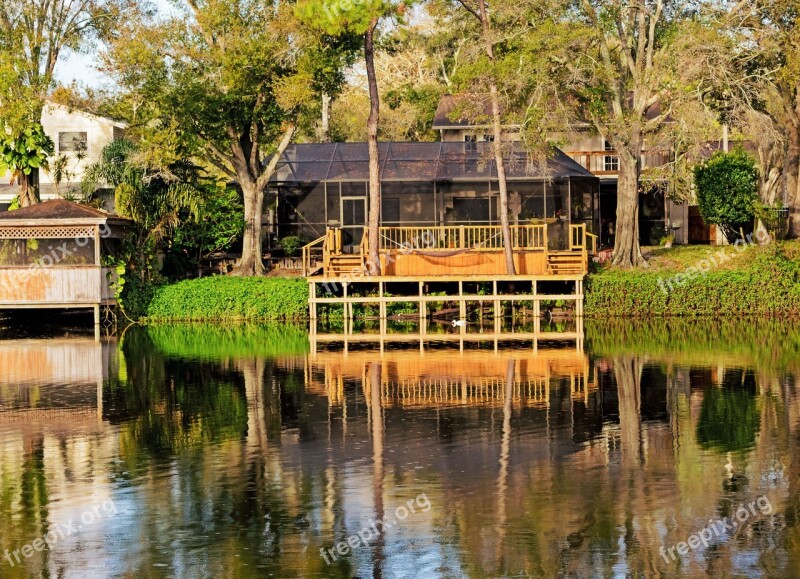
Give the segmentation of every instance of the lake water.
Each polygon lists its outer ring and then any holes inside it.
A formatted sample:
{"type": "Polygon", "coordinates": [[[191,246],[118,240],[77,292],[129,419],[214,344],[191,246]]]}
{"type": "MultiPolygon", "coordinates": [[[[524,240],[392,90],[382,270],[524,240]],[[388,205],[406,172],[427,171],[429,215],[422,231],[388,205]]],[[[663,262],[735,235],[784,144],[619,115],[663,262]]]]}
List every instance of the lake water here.
{"type": "Polygon", "coordinates": [[[800,408],[796,378],[800,369],[800,331],[793,322],[586,322],[582,341],[479,341],[470,327],[467,342],[431,335],[423,342],[330,344],[309,340],[305,328],[285,326],[130,328],[119,337],[98,342],[80,331],[43,337],[0,334],[0,577],[634,577],[796,577],[800,575],[800,408]]]}

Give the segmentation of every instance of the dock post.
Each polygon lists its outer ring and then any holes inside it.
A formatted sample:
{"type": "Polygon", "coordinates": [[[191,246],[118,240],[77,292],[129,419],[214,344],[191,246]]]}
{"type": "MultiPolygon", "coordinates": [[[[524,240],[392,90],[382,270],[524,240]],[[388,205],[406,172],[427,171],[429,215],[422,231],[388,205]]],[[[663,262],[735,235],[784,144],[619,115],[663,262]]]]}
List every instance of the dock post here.
{"type": "Polygon", "coordinates": [[[463,289],[463,281],[458,281],[459,295],[459,317],[462,321],[466,319],[466,301],[464,300],[463,289]]]}
{"type": "Polygon", "coordinates": [[[423,299],[424,287],[424,282],[420,281],[419,284],[419,312],[420,334],[423,335],[426,333],[427,325],[427,302],[423,299]]]}
{"type": "Polygon", "coordinates": [[[379,316],[381,320],[385,320],[387,317],[387,306],[384,295],[385,290],[383,280],[379,284],[379,316]]]}

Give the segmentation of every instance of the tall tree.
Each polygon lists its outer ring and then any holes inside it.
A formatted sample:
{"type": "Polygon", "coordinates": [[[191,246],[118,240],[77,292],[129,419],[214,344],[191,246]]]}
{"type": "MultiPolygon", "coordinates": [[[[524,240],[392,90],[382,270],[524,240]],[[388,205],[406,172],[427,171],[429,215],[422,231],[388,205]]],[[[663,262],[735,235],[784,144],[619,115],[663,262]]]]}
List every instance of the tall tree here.
{"type": "Polygon", "coordinates": [[[366,71],[369,100],[369,113],[367,121],[367,138],[369,159],[368,236],[369,253],[368,260],[368,274],[380,273],[379,244],[380,239],[379,235],[381,202],[380,179],[380,165],[378,141],[378,131],[380,116],[380,102],[375,65],[375,36],[382,18],[402,16],[406,8],[406,3],[393,4],[391,0],[367,0],[363,2],[357,2],[341,0],[302,0],[297,7],[297,14],[306,22],[326,34],[337,37],[355,34],[363,36],[364,59],[366,71]]]}
{"type": "MultiPolygon", "coordinates": [[[[0,57],[4,70],[0,84],[12,87],[0,92],[0,123],[13,140],[23,140],[25,132],[36,131],[36,125],[40,123],[45,99],[52,88],[57,63],[65,50],[83,50],[94,40],[109,38],[118,23],[131,18],[140,10],[140,4],[133,0],[3,0],[0,3],[0,57]]],[[[27,173],[17,170],[21,192],[20,201],[23,206],[37,201],[38,167],[34,167],[27,173]]]]}
{"type": "MultiPolygon", "coordinates": [[[[777,144],[782,157],[777,162],[782,168],[781,196],[790,209],[790,236],[800,237],[800,46],[797,41],[800,30],[800,0],[753,0],[739,2],[731,11],[729,22],[736,22],[729,28],[739,30],[744,46],[751,48],[745,54],[755,54],[757,58],[745,61],[743,74],[751,83],[756,92],[755,98],[746,101],[747,108],[755,111],[757,120],[763,121],[765,115],[771,122],[758,126],[756,141],[763,142],[765,134],[778,134],[777,138],[770,139],[777,144]]],[[[767,188],[767,194],[762,196],[762,201],[767,203],[778,200],[770,197],[778,197],[767,188]]],[[[769,168],[762,166],[762,174],[769,176],[769,168]]]]}
{"type": "Polygon", "coordinates": [[[282,155],[305,118],[313,112],[320,95],[314,89],[319,60],[310,48],[326,40],[307,35],[293,16],[293,7],[286,4],[266,4],[250,0],[189,0],[186,13],[165,23],[148,22],[131,26],[116,41],[106,56],[107,68],[129,91],[140,95],[139,124],[135,129],[146,141],[175,139],[175,149],[199,156],[225,177],[236,181],[243,192],[245,225],[242,256],[233,274],[248,276],[263,274],[262,249],[263,244],[262,219],[265,191],[282,155]]]}
{"type": "Polygon", "coordinates": [[[667,121],[679,114],[680,103],[699,98],[698,85],[719,60],[712,47],[704,48],[705,29],[698,13],[705,3],[674,3],[667,0],[582,0],[570,4],[562,14],[569,15],[528,40],[528,57],[541,64],[543,53],[549,62],[547,72],[553,76],[552,92],[560,106],[565,107],[572,121],[586,121],[613,146],[619,158],[618,196],[613,264],[626,267],[647,265],[639,244],[639,195],[642,171],[642,152],[656,137],[667,121]]]}
{"type": "Polygon", "coordinates": [[[507,274],[512,275],[516,274],[515,269],[509,215],[508,190],[503,152],[503,135],[500,102],[497,75],[497,63],[495,57],[495,44],[497,40],[493,31],[492,19],[485,0],[477,0],[474,6],[469,0],[458,0],[460,5],[480,23],[480,42],[485,52],[487,72],[484,76],[489,88],[489,102],[491,110],[492,142],[492,148],[497,172],[499,195],[499,207],[502,236],[507,274]]]}

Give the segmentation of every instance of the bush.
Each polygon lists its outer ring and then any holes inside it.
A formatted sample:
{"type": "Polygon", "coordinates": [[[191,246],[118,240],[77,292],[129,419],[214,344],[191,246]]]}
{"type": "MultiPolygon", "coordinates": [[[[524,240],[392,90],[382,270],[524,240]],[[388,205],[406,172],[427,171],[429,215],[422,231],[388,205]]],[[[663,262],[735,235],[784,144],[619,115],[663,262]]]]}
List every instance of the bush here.
{"type": "Polygon", "coordinates": [[[199,279],[182,281],[178,283],[157,288],[147,309],[147,321],[158,321],[285,320],[298,320],[307,318],[308,306],[308,287],[305,280],[280,278],[245,278],[221,276],[215,276],[199,279]]]}
{"type": "Polygon", "coordinates": [[[759,175],[755,160],[741,149],[729,153],[717,152],[707,161],[694,168],[694,177],[699,211],[706,223],[719,225],[731,244],[739,237],[738,230],[750,224],[754,217],[757,196],[759,175]]]}
{"type": "Polygon", "coordinates": [[[790,258],[776,242],[764,248],[749,250],[759,252],[750,264],[739,269],[711,271],[681,285],[673,284],[672,290],[667,287],[667,281],[679,272],[628,270],[608,270],[588,276],[584,311],[587,316],[654,317],[687,316],[756,316],[800,315],[800,263],[790,258]]]}

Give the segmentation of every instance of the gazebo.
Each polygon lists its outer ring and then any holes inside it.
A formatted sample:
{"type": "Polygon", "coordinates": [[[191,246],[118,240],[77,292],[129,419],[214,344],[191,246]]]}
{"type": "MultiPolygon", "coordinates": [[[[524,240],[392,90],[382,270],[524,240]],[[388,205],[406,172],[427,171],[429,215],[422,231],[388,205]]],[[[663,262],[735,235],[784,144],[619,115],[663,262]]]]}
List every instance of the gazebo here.
{"type": "Polygon", "coordinates": [[[116,268],[107,266],[106,257],[113,255],[120,245],[130,220],[94,208],[63,200],[53,200],[13,211],[0,213],[0,310],[59,308],[94,309],[95,323],[99,324],[101,307],[115,304],[116,268]]]}

